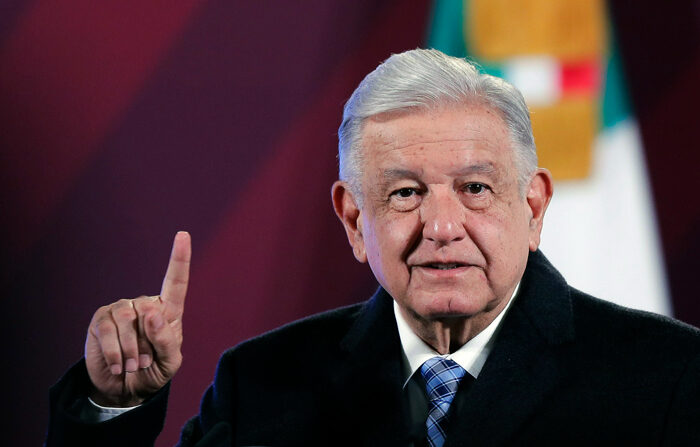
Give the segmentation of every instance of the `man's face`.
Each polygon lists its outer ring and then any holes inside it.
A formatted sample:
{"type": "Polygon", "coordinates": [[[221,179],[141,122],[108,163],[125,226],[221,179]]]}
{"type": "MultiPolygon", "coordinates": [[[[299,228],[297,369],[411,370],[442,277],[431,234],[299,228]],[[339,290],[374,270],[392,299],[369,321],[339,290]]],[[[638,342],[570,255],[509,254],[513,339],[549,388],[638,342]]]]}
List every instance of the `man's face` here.
{"type": "Polygon", "coordinates": [[[532,190],[529,185],[521,194],[508,131],[500,116],[489,107],[472,106],[368,120],[363,130],[364,170],[362,185],[364,202],[356,217],[356,233],[347,232],[359,261],[367,260],[378,281],[398,303],[407,317],[431,321],[447,317],[475,316],[504,306],[524,272],[529,250],[538,247],[543,211],[532,207],[532,190]]]}

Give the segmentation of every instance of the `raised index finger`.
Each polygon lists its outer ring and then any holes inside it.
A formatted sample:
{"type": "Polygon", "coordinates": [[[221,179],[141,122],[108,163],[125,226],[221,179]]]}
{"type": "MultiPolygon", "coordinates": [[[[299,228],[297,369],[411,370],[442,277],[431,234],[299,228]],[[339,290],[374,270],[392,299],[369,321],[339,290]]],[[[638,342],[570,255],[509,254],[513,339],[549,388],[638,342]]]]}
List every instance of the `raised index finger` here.
{"type": "Polygon", "coordinates": [[[191,254],[191,239],[189,233],[180,230],[175,236],[168,266],[163,282],[161,292],[161,298],[166,307],[166,318],[170,321],[180,318],[183,312],[185,299],[188,285],[191,254]]]}

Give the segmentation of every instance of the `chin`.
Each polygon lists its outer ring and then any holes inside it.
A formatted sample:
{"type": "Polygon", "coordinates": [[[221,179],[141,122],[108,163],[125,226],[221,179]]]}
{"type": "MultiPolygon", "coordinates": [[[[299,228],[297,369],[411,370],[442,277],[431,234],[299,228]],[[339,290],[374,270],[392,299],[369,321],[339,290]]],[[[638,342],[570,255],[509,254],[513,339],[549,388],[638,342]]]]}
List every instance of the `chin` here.
{"type": "Polygon", "coordinates": [[[447,318],[471,317],[486,310],[489,301],[485,297],[473,296],[465,296],[461,294],[451,294],[438,293],[423,297],[418,297],[411,308],[421,317],[429,320],[447,318]]]}

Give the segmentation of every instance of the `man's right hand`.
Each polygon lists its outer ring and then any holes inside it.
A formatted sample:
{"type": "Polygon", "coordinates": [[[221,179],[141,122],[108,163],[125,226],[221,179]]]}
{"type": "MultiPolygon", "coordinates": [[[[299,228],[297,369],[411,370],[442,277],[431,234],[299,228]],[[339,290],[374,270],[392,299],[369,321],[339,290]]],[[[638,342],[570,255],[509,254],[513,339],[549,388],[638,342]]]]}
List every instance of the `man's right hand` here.
{"type": "Polygon", "coordinates": [[[182,363],[182,318],[188,283],[191,254],[191,240],[188,232],[178,232],[175,237],[169,263],[159,296],[143,296],[133,299],[123,299],[96,310],[89,327],[85,347],[85,356],[88,373],[94,387],[90,396],[99,406],[124,407],[138,405],[161,388],[174,376],[182,363]]]}

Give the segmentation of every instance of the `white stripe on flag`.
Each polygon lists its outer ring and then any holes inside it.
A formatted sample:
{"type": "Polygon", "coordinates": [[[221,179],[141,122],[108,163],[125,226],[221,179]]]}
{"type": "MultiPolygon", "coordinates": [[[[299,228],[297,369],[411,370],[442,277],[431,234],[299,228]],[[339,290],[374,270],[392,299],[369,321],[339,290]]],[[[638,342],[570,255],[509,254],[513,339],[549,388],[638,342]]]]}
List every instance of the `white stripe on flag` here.
{"type": "Polygon", "coordinates": [[[521,91],[529,106],[546,106],[554,104],[561,97],[561,71],[559,63],[554,57],[543,55],[541,56],[525,56],[508,59],[503,65],[503,74],[506,79],[521,91]]]}
{"type": "Polygon", "coordinates": [[[670,315],[672,311],[668,294],[655,218],[638,129],[635,120],[629,119],[599,134],[594,149],[594,163],[591,177],[582,181],[559,182],[555,184],[554,197],[545,217],[541,248],[570,284],[586,292],[625,306],[670,315]]]}

